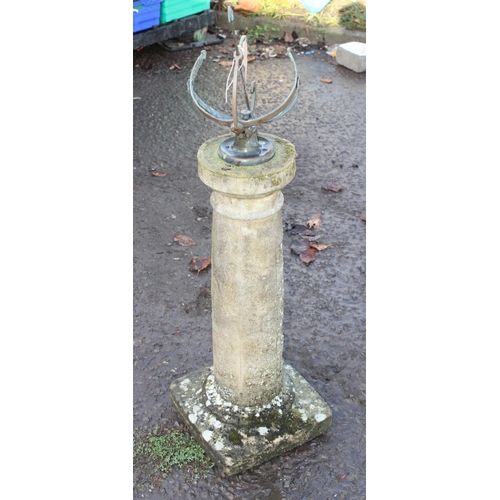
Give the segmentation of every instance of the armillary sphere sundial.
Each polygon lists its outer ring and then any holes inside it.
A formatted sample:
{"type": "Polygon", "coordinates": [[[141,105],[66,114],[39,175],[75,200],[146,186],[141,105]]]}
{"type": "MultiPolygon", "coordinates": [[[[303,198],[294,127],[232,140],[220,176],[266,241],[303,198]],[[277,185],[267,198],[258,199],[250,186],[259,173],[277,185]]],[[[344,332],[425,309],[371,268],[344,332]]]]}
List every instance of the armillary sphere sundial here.
{"type": "Polygon", "coordinates": [[[201,145],[197,154],[199,179],[211,189],[210,202],[213,208],[211,246],[212,363],[176,379],[170,384],[170,395],[173,406],[191,433],[219,468],[227,475],[237,474],[297,447],[327,431],[332,426],[332,412],[327,403],[302,375],[283,359],[284,298],[282,208],[284,201],[282,189],[293,180],[296,170],[296,153],[294,145],[283,138],[270,134],[257,135],[257,126],[276,120],[292,109],[297,100],[299,87],[296,65],[289,51],[288,55],[295,72],[292,88],[285,100],[273,110],[260,116],[254,114],[257,93],[255,82],[247,84],[248,38],[241,36],[235,46],[232,66],[226,84],[226,99],[232,84],[232,115],[221,113],[202,101],[194,89],[195,79],[206,55],[204,50],[195,62],[188,84],[188,90],[198,110],[207,118],[230,129],[232,133],[210,138],[201,145]],[[238,84],[243,93],[238,95],[238,84]]]}
{"type": "Polygon", "coordinates": [[[229,127],[234,137],[224,140],[219,147],[218,153],[220,158],[231,164],[247,166],[261,164],[274,156],[274,147],[272,141],[257,134],[257,126],[279,119],[292,109],[298,99],[299,81],[296,65],[289,48],[287,54],[294,68],[294,81],[290,92],[284,101],[273,110],[261,116],[255,116],[254,112],[257,93],[257,86],[254,81],[248,86],[247,79],[248,55],[248,43],[247,38],[244,34],[237,43],[233,55],[233,63],[227,80],[226,95],[232,85],[232,112],[231,116],[216,110],[204,102],[197,94],[194,89],[194,84],[199,70],[206,57],[206,51],[202,51],[192,69],[188,84],[188,90],[198,110],[207,118],[219,124],[229,127]],[[246,108],[238,111],[238,84],[241,79],[246,108]]]}

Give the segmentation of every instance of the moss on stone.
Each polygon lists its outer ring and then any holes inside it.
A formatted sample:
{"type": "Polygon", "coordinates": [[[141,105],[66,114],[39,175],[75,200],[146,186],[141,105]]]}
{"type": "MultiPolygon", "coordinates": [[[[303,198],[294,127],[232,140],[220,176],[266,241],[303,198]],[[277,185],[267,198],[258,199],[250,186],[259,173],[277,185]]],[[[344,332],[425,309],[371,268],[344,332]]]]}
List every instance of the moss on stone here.
{"type": "Polygon", "coordinates": [[[235,429],[231,429],[229,433],[229,438],[232,443],[239,446],[243,445],[242,440],[240,435],[235,429]]]}

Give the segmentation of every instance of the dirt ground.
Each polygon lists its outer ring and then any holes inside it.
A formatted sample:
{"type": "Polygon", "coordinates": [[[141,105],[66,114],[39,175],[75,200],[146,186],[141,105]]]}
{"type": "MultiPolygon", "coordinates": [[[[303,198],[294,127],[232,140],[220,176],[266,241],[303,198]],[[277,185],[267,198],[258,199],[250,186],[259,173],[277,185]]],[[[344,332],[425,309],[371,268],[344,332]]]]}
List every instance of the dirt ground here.
{"type": "MultiPolygon", "coordinates": [[[[280,120],[261,127],[260,131],[276,134],[294,143],[298,154],[296,178],[283,190],[284,270],[285,284],[284,359],[298,370],[322,396],[333,410],[333,425],[326,434],[256,468],[228,478],[216,468],[210,470],[206,478],[192,481],[189,471],[174,469],[158,488],[134,484],[134,499],[339,499],[360,500],[366,497],[365,455],[365,349],[366,221],[365,173],[365,74],[357,74],[339,65],[322,50],[312,46],[313,54],[294,53],[301,82],[300,96],[294,109],[280,120]],[[306,265],[291,249],[295,240],[302,238],[299,226],[320,214],[322,225],[310,238],[329,247],[316,254],[316,261],[306,265]],[[325,190],[333,184],[343,187],[340,191],[325,190]],[[332,83],[321,83],[322,78],[331,79],[332,83]]],[[[211,251],[211,219],[210,190],[197,178],[197,150],[206,139],[228,131],[201,116],[194,108],[185,83],[201,48],[172,52],[157,44],[134,53],[134,427],[174,426],[179,420],[169,398],[169,384],[175,379],[211,362],[210,268],[199,273],[188,271],[191,257],[209,258],[211,251]],[[182,247],[173,238],[180,234],[192,237],[197,246],[182,247]]],[[[292,66],[286,57],[266,58],[258,56],[249,66],[249,77],[257,82],[257,114],[269,110],[287,97],[291,84],[292,66]]],[[[230,60],[230,37],[222,44],[212,46],[196,81],[199,95],[218,109],[228,110],[223,100],[228,68],[211,60],[230,60]]]]}

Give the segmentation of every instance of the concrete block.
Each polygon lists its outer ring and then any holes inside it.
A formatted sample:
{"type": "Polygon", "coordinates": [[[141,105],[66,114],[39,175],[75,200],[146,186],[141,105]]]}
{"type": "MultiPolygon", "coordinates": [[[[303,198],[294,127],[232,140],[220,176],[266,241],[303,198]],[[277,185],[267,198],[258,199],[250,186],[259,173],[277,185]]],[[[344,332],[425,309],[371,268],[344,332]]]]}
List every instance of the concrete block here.
{"type": "Polygon", "coordinates": [[[336,55],[336,59],[339,64],[353,71],[360,73],[366,71],[366,44],[359,42],[349,42],[338,46],[336,55]]]}

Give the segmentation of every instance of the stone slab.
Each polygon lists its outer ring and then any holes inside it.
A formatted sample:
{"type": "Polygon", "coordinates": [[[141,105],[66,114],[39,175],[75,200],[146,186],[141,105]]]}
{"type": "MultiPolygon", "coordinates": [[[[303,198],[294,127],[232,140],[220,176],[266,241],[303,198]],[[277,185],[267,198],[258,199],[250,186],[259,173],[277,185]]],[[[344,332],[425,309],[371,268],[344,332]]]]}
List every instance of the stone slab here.
{"type": "Polygon", "coordinates": [[[338,46],[336,56],[336,61],[341,65],[359,73],[366,71],[366,44],[359,42],[349,42],[338,46]]]}
{"type": "Polygon", "coordinates": [[[287,451],[301,445],[327,431],[332,426],[332,411],[316,390],[291,366],[284,363],[284,373],[293,395],[292,399],[285,402],[278,397],[263,407],[261,412],[252,407],[239,408],[227,402],[207,398],[206,389],[207,380],[213,377],[213,367],[206,367],[176,380],[170,387],[170,394],[174,406],[192,434],[219,468],[228,476],[245,471],[287,451]],[[221,408],[214,408],[218,404],[221,408]]]}

